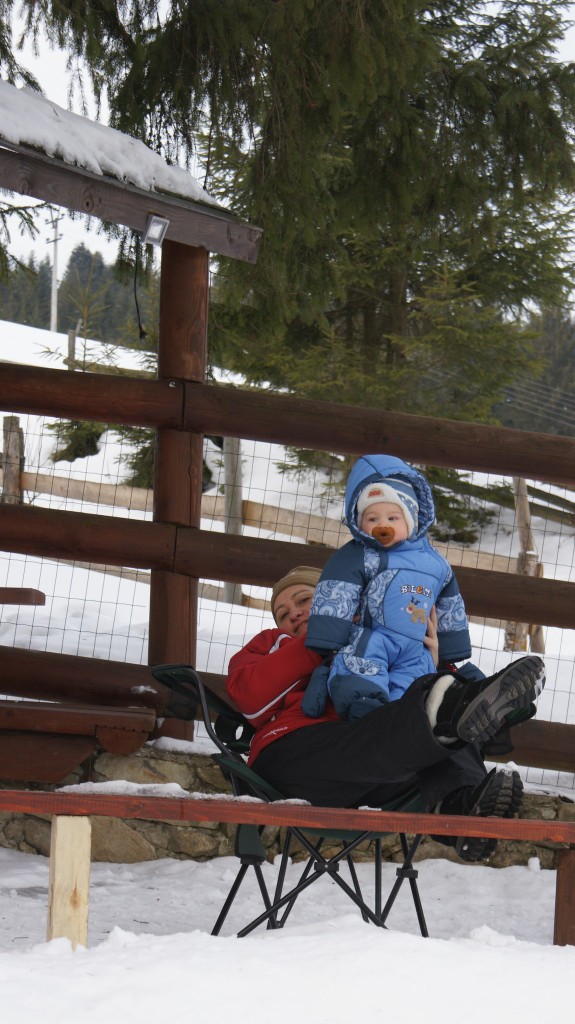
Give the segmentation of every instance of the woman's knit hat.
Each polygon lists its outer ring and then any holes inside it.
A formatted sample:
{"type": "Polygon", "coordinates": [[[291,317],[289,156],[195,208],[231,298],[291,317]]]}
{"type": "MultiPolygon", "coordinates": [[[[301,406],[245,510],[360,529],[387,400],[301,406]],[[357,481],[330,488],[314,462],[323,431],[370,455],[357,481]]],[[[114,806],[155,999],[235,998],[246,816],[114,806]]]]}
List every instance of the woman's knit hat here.
{"type": "Polygon", "coordinates": [[[272,590],[271,603],[272,614],[274,614],[274,608],[276,600],[280,593],[288,587],[295,585],[302,584],[307,585],[315,589],[321,574],[321,570],[317,568],[309,566],[297,566],[276,582],[272,590]]]}
{"type": "Polygon", "coordinates": [[[418,516],[419,506],[413,487],[405,480],[389,477],[384,480],[372,482],[361,491],[357,501],[357,522],[358,528],[365,510],[372,505],[381,502],[393,503],[400,507],[405,517],[408,528],[408,537],[412,537],[418,528],[418,516]]]}

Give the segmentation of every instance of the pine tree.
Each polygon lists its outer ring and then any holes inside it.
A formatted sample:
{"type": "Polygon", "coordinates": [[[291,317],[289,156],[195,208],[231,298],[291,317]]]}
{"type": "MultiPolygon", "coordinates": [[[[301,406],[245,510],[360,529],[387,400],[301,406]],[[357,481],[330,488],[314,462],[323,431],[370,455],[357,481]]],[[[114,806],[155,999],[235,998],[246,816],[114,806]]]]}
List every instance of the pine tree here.
{"type": "Polygon", "coordinates": [[[265,231],[257,265],[220,260],[210,335],[211,358],[243,373],[250,382],[267,382],[318,398],[465,418],[488,418],[506,383],[531,366],[535,356],[526,311],[566,304],[572,286],[571,229],[564,208],[574,189],[575,65],[558,62],[555,48],[563,33],[566,3],[474,0],[322,0],[238,0],[161,4],[155,0],[126,0],[121,4],[73,0],[24,0],[31,31],[45,26],[53,39],[87,64],[98,96],[106,90],[115,126],[143,138],[170,159],[195,155],[200,138],[206,188],[265,231]]]}

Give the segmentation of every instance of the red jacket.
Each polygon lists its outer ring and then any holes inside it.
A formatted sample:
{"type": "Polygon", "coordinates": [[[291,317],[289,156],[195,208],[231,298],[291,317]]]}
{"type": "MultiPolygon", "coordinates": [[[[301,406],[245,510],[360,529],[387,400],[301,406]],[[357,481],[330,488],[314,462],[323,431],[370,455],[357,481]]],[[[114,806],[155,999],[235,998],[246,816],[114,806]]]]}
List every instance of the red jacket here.
{"type": "Polygon", "coordinates": [[[302,697],[313,669],[322,663],[322,657],[304,646],[305,637],[295,638],[274,627],[259,633],[230,660],[226,688],[230,697],[256,730],[251,745],[248,763],[252,763],[264,747],[279,737],[302,727],[339,719],[330,701],[325,714],[318,718],[309,718],[301,709],[302,697]]]}

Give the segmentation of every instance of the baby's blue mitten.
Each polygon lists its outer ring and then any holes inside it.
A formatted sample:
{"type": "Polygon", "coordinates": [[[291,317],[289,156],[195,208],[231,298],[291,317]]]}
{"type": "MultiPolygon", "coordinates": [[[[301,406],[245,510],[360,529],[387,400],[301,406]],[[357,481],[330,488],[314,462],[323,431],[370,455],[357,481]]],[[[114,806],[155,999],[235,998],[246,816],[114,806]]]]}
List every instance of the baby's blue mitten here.
{"type": "Polygon", "coordinates": [[[330,670],[330,666],[326,664],[322,664],[314,669],[304,694],[301,707],[304,712],[308,717],[317,718],[324,714],[326,706],[328,695],[327,683],[330,670]]]}

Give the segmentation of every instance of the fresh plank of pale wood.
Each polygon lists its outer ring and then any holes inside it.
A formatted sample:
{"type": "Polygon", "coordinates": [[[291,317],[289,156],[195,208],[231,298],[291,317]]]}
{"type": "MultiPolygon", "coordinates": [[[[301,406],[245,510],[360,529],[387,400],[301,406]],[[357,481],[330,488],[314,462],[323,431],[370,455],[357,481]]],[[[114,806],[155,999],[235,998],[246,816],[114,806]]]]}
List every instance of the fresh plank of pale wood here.
{"type": "Polygon", "coordinates": [[[50,858],[47,941],[60,937],[68,938],[74,950],[79,945],[86,947],[88,934],[89,888],[91,849],[91,821],[89,817],[55,816],[52,821],[50,858]]]}

